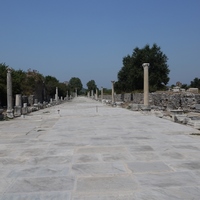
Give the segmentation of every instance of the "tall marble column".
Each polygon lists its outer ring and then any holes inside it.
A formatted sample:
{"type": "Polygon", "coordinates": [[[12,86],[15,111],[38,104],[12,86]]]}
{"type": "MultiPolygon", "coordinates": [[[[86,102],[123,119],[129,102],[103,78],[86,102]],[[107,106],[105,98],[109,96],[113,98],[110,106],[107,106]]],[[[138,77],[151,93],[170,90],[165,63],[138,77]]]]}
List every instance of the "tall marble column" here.
{"type": "Polygon", "coordinates": [[[94,91],[92,90],[91,90],[91,97],[92,99],[94,95],[94,91]]]}
{"type": "Polygon", "coordinates": [[[13,109],[12,94],[12,84],[11,69],[9,68],[7,68],[7,116],[8,118],[12,118],[14,117],[13,113],[13,109]]]}
{"type": "Polygon", "coordinates": [[[96,101],[98,98],[98,89],[96,89],[96,93],[95,95],[96,99],[95,97],[96,101]]]}
{"type": "Polygon", "coordinates": [[[101,87],[101,102],[103,99],[103,87],[101,87]]]}
{"type": "Polygon", "coordinates": [[[112,103],[116,102],[115,101],[114,96],[114,85],[115,81],[111,81],[112,85],[112,103]]]}
{"type": "Polygon", "coordinates": [[[58,101],[58,87],[56,87],[56,89],[55,100],[58,101]]]}
{"type": "Polygon", "coordinates": [[[66,98],[68,101],[68,90],[67,92],[66,98]]]}
{"type": "Polygon", "coordinates": [[[75,88],[75,97],[77,97],[77,88],[75,88]]]}
{"type": "Polygon", "coordinates": [[[148,107],[149,103],[149,74],[148,70],[149,66],[149,63],[143,63],[142,65],[144,69],[144,105],[147,105],[148,107]]]}

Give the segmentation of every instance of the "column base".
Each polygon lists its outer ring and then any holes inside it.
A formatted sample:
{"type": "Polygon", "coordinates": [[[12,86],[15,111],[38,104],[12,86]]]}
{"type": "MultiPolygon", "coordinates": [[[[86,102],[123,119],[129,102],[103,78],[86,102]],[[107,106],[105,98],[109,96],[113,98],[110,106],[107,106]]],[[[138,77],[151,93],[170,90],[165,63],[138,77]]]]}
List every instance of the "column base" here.
{"type": "Polygon", "coordinates": [[[15,118],[14,117],[13,112],[13,110],[7,110],[7,114],[6,112],[8,118],[11,119],[15,118]]]}

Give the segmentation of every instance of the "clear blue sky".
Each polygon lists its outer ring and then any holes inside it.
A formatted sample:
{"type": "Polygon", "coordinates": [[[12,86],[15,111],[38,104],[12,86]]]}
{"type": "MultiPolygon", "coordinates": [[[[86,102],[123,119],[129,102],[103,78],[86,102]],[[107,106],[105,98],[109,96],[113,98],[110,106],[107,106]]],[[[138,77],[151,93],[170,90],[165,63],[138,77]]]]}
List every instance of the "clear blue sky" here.
{"type": "Polygon", "coordinates": [[[196,77],[200,78],[200,0],[0,0],[0,63],[5,63],[16,70],[20,69],[27,71],[29,68],[37,70],[45,76],[50,75],[56,77],[60,82],[67,81],[72,77],[79,77],[85,88],[87,82],[93,79],[99,87],[111,88],[111,80],[117,80],[117,74],[122,66],[122,59],[129,54],[132,54],[134,47],[142,48],[147,44],[151,45],[155,42],[167,56],[169,58],[168,63],[170,71],[170,80],[169,85],[174,84],[178,81],[189,84],[196,77]]]}

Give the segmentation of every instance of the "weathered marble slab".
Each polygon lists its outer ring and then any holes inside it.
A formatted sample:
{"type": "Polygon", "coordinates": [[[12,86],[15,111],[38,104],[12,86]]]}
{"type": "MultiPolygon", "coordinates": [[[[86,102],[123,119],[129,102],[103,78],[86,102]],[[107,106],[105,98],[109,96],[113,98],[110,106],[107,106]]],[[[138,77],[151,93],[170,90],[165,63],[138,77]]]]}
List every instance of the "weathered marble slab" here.
{"type": "Polygon", "coordinates": [[[136,146],[130,146],[129,148],[131,153],[138,152],[151,152],[155,150],[150,146],[148,145],[138,145],[136,146]]]}
{"type": "Polygon", "coordinates": [[[120,192],[122,193],[119,192],[115,194],[113,194],[114,192],[112,191],[112,194],[103,194],[99,195],[99,194],[92,195],[90,194],[86,195],[82,194],[84,195],[78,195],[78,194],[74,196],[73,200],[133,200],[137,199],[135,197],[135,191],[131,193],[131,192],[124,193],[120,192]]]}
{"type": "Polygon", "coordinates": [[[168,162],[170,166],[176,170],[177,171],[181,171],[190,170],[194,171],[192,170],[200,170],[200,161],[198,160],[184,160],[182,161],[173,161],[175,162],[170,161],[168,162]]]}
{"type": "Polygon", "coordinates": [[[136,181],[134,180],[132,176],[116,176],[112,177],[83,177],[78,179],[77,182],[77,192],[81,192],[90,193],[90,192],[101,193],[116,191],[135,191],[138,189],[138,185],[136,181]]]}
{"type": "Polygon", "coordinates": [[[3,194],[6,190],[7,192],[7,190],[10,186],[11,185],[12,185],[15,180],[11,178],[7,178],[3,177],[0,179],[0,194],[3,194]]]}
{"type": "Polygon", "coordinates": [[[96,154],[95,155],[93,154],[82,154],[78,155],[78,154],[74,156],[74,163],[83,163],[96,162],[100,162],[101,160],[100,155],[96,154]]]}
{"type": "Polygon", "coordinates": [[[69,167],[68,167],[65,165],[56,165],[56,162],[55,165],[47,166],[33,166],[19,167],[12,170],[10,172],[7,176],[8,177],[16,177],[14,178],[21,177],[36,177],[53,176],[51,177],[60,176],[65,176],[69,175],[69,167]]]}
{"type": "Polygon", "coordinates": [[[69,164],[71,162],[72,158],[72,156],[68,155],[66,156],[48,156],[38,157],[34,157],[30,158],[29,162],[27,163],[30,165],[45,165],[49,164],[47,165],[52,164],[50,165],[59,164],[69,164]]]}
{"type": "Polygon", "coordinates": [[[13,185],[9,188],[8,188],[7,192],[16,193],[27,193],[32,192],[47,191],[51,192],[52,191],[68,191],[73,190],[75,178],[72,176],[63,176],[59,177],[46,177],[28,178],[18,178],[13,185]]]}
{"type": "Polygon", "coordinates": [[[76,164],[72,165],[72,173],[77,174],[83,175],[86,174],[90,175],[99,174],[105,175],[108,174],[126,174],[128,172],[126,168],[123,164],[119,163],[98,163],[92,164],[93,163],[89,164],[76,164]]]}
{"type": "Polygon", "coordinates": [[[190,151],[195,151],[199,153],[200,153],[200,148],[195,146],[196,145],[186,144],[176,144],[178,145],[173,145],[173,147],[177,149],[181,150],[185,151],[183,150],[190,151]]]}
{"type": "Polygon", "coordinates": [[[138,182],[141,186],[142,187],[160,187],[158,188],[178,187],[195,186],[199,185],[199,182],[198,182],[193,174],[188,172],[170,172],[170,173],[152,174],[136,174],[135,177],[136,177],[138,182]]]}
{"type": "Polygon", "coordinates": [[[110,147],[104,146],[106,147],[92,147],[78,148],[75,153],[79,154],[82,153],[80,154],[97,153],[116,153],[116,152],[118,153],[127,152],[127,149],[124,147],[110,147]]]}
{"type": "Polygon", "coordinates": [[[28,164],[28,162],[30,158],[24,157],[2,157],[4,158],[0,158],[0,166],[4,166],[19,165],[23,165],[28,164]]]}
{"type": "Polygon", "coordinates": [[[65,148],[50,148],[46,150],[45,155],[48,156],[68,156],[68,155],[72,156],[73,154],[74,149],[73,151],[73,149],[69,149],[64,147],[65,148]]]}
{"type": "Polygon", "coordinates": [[[198,187],[186,187],[182,186],[184,187],[178,187],[160,188],[152,188],[152,187],[139,192],[135,194],[134,200],[148,200],[150,199],[155,200],[159,199],[166,200],[199,200],[200,192],[200,188],[198,187]]]}
{"type": "Polygon", "coordinates": [[[131,151],[131,156],[132,154],[131,160],[134,161],[159,161],[160,159],[160,158],[157,154],[157,153],[149,151],[150,152],[146,152],[140,151],[142,152],[137,152],[131,151]]]}
{"type": "Polygon", "coordinates": [[[48,192],[37,193],[15,194],[17,193],[12,194],[8,194],[0,195],[0,199],[5,200],[71,200],[71,196],[69,192],[61,192],[63,191],[56,192],[52,192],[48,191],[48,192]]]}
{"type": "Polygon", "coordinates": [[[128,168],[134,173],[132,174],[137,173],[152,173],[167,172],[174,171],[171,168],[162,162],[133,162],[131,163],[127,163],[128,168]]]}
{"type": "Polygon", "coordinates": [[[112,153],[110,154],[102,154],[102,157],[103,161],[107,162],[122,161],[131,161],[132,159],[131,155],[130,155],[126,153],[112,153]]]}

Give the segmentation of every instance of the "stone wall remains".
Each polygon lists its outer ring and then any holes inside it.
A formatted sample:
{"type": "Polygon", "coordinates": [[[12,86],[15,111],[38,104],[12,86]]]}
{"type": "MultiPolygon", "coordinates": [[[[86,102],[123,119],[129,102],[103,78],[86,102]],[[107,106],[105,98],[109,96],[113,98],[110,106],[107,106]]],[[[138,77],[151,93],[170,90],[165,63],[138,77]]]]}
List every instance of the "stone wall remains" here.
{"type": "MultiPolygon", "coordinates": [[[[195,109],[195,105],[198,104],[200,104],[200,94],[198,94],[187,92],[174,93],[172,92],[157,92],[155,93],[149,93],[149,105],[152,106],[164,107],[170,109],[177,109],[181,107],[181,108],[188,109],[195,109]]],[[[123,101],[124,102],[128,102],[136,104],[143,104],[143,93],[127,93],[123,94],[116,94],[115,97],[115,102],[123,101]]],[[[111,100],[111,95],[104,95],[104,99],[111,100]]]]}

